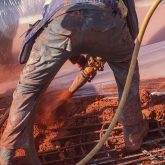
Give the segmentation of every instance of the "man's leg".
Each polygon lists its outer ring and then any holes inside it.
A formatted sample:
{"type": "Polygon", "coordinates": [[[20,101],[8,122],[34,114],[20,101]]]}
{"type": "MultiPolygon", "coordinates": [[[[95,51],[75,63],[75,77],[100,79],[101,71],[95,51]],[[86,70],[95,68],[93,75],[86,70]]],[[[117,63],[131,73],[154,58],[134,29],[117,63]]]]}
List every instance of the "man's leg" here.
{"type": "Polygon", "coordinates": [[[67,37],[67,33],[69,36],[69,32],[62,29],[61,32],[58,23],[58,35],[56,32],[56,26],[57,22],[52,21],[48,26],[38,37],[34,45],[29,59],[21,74],[19,82],[15,91],[13,95],[13,99],[6,128],[2,136],[0,144],[0,164],[7,165],[5,164],[10,164],[12,156],[13,156],[13,152],[8,152],[20,148],[25,148],[29,147],[28,126],[31,120],[33,114],[34,108],[41,93],[49,84],[64,63],[68,58],[67,46],[70,39],[67,37]],[[65,35],[61,34],[65,33],[65,35]]]}
{"type": "MultiPolygon", "coordinates": [[[[142,143],[143,139],[146,135],[148,131],[148,125],[145,119],[144,118],[142,113],[140,109],[139,87],[139,70],[138,65],[137,63],[133,78],[129,94],[125,105],[122,113],[119,120],[122,123],[124,131],[124,136],[126,148],[130,151],[134,151],[139,149],[142,143]]],[[[129,68],[130,62],[130,60],[122,62],[109,62],[109,64],[114,73],[118,88],[119,98],[120,100],[123,91],[127,76],[129,68]]]]}

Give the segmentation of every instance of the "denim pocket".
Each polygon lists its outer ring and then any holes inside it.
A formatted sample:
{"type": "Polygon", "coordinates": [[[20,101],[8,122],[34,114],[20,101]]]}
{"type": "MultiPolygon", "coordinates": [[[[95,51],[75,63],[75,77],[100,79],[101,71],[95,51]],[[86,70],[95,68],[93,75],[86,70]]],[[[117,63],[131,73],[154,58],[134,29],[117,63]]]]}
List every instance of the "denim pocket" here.
{"type": "Polygon", "coordinates": [[[115,15],[114,14],[112,10],[111,9],[105,10],[107,9],[99,9],[101,10],[97,9],[99,10],[83,10],[83,14],[84,20],[83,19],[82,29],[85,30],[90,30],[98,32],[105,32],[111,29],[116,27],[117,26],[116,21],[115,15]]]}
{"type": "Polygon", "coordinates": [[[41,56],[41,52],[42,48],[45,43],[47,39],[47,29],[42,30],[40,33],[38,33],[35,43],[34,43],[31,51],[30,56],[27,62],[27,65],[31,65],[35,64],[40,61],[41,56]]]}
{"type": "Polygon", "coordinates": [[[38,63],[41,57],[40,52],[40,51],[37,47],[36,49],[36,44],[34,44],[34,45],[29,58],[26,65],[28,66],[29,65],[33,65],[37,63],[37,61],[38,63]]]}

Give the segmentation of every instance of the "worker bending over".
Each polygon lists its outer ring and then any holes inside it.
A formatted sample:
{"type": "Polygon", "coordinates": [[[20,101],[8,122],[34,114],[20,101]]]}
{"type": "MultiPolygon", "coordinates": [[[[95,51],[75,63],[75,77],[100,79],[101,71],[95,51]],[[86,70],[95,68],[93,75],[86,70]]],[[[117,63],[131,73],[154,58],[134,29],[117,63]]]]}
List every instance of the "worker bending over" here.
{"type": "MultiPolygon", "coordinates": [[[[76,57],[81,54],[88,54],[102,58],[108,63],[114,74],[118,86],[119,98],[120,99],[123,91],[134,47],[134,39],[136,38],[138,31],[138,25],[136,13],[135,11],[134,0],[121,0],[52,0],[46,13],[41,21],[31,29],[27,35],[23,44],[23,47],[20,58],[21,63],[25,62],[22,58],[26,55],[30,55],[25,67],[22,72],[14,94],[7,125],[1,139],[0,148],[0,165],[12,165],[12,159],[16,149],[23,148],[25,149],[29,147],[30,143],[29,144],[28,130],[34,110],[34,108],[37,103],[38,98],[43,92],[60,69],[67,59],[76,57]]],[[[120,117],[119,121],[123,126],[125,146],[128,151],[137,151],[141,146],[142,142],[148,131],[148,123],[140,109],[139,88],[139,71],[138,64],[137,62],[130,91],[123,111],[120,117]]]]}

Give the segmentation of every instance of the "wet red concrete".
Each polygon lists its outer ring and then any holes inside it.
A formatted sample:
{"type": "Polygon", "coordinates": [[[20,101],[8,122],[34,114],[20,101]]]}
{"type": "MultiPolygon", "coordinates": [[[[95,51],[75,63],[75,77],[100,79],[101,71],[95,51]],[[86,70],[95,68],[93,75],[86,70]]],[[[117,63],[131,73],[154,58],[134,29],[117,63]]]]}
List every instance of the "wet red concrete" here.
{"type": "MultiPolygon", "coordinates": [[[[36,146],[38,152],[57,150],[57,148],[65,147],[71,145],[76,144],[80,142],[79,138],[71,140],[66,140],[62,142],[55,141],[58,138],[76,134],[79,134],[79,131],[68,131],[68,128],[72,127],[81,126],[86,126],[83,133],[90,131],[94,131],[90,128],[87,127],[93,123],[99,123],[109,121],[111,121],[118,103],[117,99],[110,99],[103,96],[89,97],[78,99],[68,99],[69,95],[64,91],[57,100],[54,93],[50,92],[45,95],[42,99],[41,103],[39,107],[36,122],[34,129],[34,135],[36,146]],[[61,106],[61,102],[65,102],[65,104],[61,106]],[[86,117],[90,117],[87,120],[86,117]]],[[[144,89],[140,91],[141,104],[143,112],[145,113],[148,119],[153,120],[165,119],[165,97],[161,96],[161,98],[159,97],[151,96],[149,92],[144,89]]],[[[124,148],[123,139],[122,137],[111,139],[111,143],[108,142],[104,147],[109,146],[110,148],[114,148],[119,151],[111,155],[113,159],[114,158],[119,158],[128,155],[124,148]]],[[[0,98],[0,102],[1,108],[8,108],[12,99],[11,95],[0,98]]],[[[95,139],[99,139],[101,135],[97,135],[93,134],[82,138],[81,142],[89,141],[93,141],[95,139]]],[[[72,157],[80,152],[77,148],[64,150],[70,154],[66,157],[72,157]]],[[[111,137],[121,135],[121,131],[117,132],[113,131],[111,137]]],[[[93,145],[84,148],[84,152],[88,152],[92,149],[93,145]]],[[[24,152],[22,150],[18,150],[16,156],[23,156],[24,152]]],[[[66,155],[65,156],[62,152],[59,156],[62,161],[66,155]]],[[[99,129],[105,129],[103,128],[98,128],[99,129]]],[[[146,161],[143,163],[146,164],[146,161]]],[[[104,127],[107,128],[107,126],[104,127]]],[[[152,134],[149,135],[152,136],[152,134]]]]}

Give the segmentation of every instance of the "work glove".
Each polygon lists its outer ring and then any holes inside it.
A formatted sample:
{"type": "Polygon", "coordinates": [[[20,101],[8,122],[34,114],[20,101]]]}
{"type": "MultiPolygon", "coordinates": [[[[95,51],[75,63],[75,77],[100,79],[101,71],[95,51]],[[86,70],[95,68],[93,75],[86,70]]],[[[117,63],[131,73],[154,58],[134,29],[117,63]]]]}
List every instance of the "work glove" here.
{"type": "Polygon", "coordinates": [[[78,56],[69,58],[70,62],[73,64],[77,65],[78,67],[78,69],[79,67],[81,71],[86,65],[87,64],[87,60],[85,56],[81,55],[78,56]]]}

